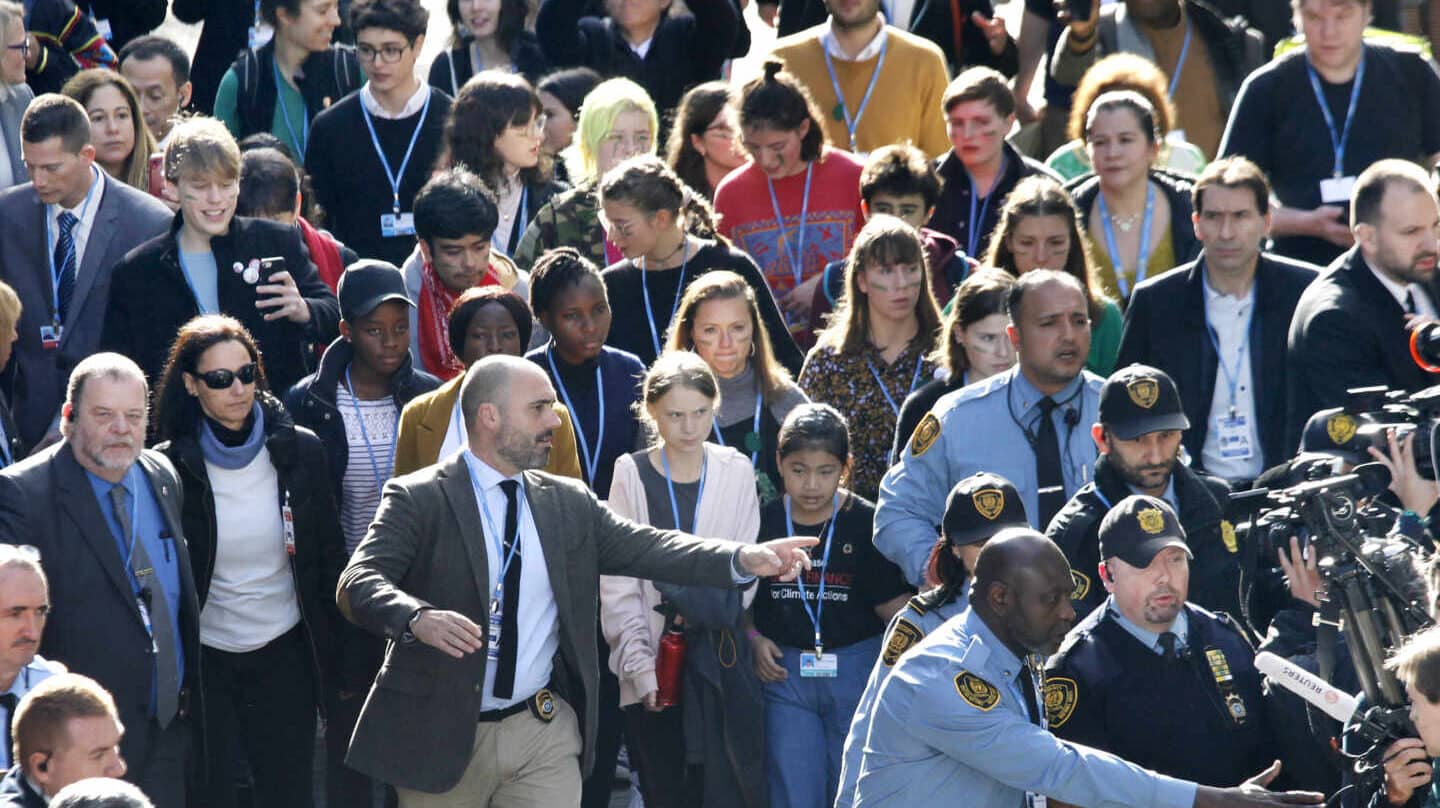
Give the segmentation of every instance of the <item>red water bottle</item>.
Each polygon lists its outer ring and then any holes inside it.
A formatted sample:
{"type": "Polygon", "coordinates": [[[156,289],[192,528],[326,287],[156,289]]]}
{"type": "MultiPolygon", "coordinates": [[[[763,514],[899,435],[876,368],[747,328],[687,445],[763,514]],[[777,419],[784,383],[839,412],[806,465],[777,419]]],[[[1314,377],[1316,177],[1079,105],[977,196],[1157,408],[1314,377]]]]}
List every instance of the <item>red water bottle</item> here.
{"type": "Polygon", "coordinates": [[[656,674],[658,689],[656,700],[657,706],[663,708],[673,707],[679,704],[682,691],[682,676],[684,668],[687,647],[685,633],[672,623],[664,632],[659,643],[656,665],[656,674]]]}

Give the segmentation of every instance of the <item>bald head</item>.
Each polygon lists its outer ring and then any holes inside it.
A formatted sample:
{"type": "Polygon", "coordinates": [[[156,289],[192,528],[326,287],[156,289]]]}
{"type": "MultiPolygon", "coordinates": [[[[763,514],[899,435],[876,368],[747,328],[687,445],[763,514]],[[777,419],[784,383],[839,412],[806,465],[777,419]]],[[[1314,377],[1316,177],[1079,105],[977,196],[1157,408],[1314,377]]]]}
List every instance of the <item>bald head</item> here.
{"type": "Polygon", "coordinates": [[[494,354],[486,357],[471,366],[461,387],[460,405],[471,449],[479,458],[508,476],[524,470],[542,468],[548,463],[554,430],[560,426],[560,420],[554,408],[555,392],[546,373],[536,363],[509,355],[494,354]]]}
{"type": "Polygon", "coordinates": [[[530,374],[548,380],[543,371],[534,363],[524,359],[506,354],[492,354],[474,363],[467,372],[460,393],[461,413],[468,431],[473,428],[475,416],[481,404],[501,405],[505,400],[507,392],[513,384],[517,374],[530,374]]]}
{"type": "Polygon", "coordinates": [[[1073,589],[1069,565],[1063,553],[1053,541],[1030,528],[1010,528],[1001,531],[989,540],[981,550],[975,566],[975,583],[971,593],[971,604],[1001,641],[1019,656],[1029,653],[1050,654],[1056,649],[1076,617],[1069,597],[1073,589]]]}

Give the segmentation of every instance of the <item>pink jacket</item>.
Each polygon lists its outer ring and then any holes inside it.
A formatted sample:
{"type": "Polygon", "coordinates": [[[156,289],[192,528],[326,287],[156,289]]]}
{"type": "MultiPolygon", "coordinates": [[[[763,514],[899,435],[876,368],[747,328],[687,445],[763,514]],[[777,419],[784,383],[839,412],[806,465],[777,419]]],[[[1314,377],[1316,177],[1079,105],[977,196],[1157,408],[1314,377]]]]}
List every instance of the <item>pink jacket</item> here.
{"type": "MultiPolygon", "coordinates": [[[[651,582],[631,577],[600,575],[600,615],[602,630],[610,647],[609,666],[619,679],[621,707],[639,702],[645,694],[657,689],[655,662],[659,639],[664,629],[664,618],[654,610],[662,598],[651,582]]],[[[755,543],[759,530],[759,508],[754,472],[748,457],[732,448],[706,443],[706,483],[698,509],[695,529],[700,536],[755,543]]],[[[649,513],[644,488],[634,461],[628,453],[616,459],[613,481],[607,505],[616,513],[628,519],[649,524],[649,513]]],[[[743,597],[747,609],[755,592],[752,586],[743,597]]]]}

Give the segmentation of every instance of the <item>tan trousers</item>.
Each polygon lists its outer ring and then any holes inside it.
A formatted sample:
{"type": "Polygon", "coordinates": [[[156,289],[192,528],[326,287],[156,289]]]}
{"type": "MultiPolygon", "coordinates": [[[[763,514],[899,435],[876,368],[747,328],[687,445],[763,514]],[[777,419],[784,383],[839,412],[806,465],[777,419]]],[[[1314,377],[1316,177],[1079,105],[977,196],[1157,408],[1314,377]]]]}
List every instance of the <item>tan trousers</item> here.
{"type": "Polygon", "coordinates": [[[449,791],[438,794],[397,788],[400,808],[565,808],[579,805],[581,794],[580,760],[581,740],[576,712],[563,700],[556,698],[556,717],[549,723],[542,722],[527,710],[497,722],[478,722],[470,761],[460,781],[449,791]]]}

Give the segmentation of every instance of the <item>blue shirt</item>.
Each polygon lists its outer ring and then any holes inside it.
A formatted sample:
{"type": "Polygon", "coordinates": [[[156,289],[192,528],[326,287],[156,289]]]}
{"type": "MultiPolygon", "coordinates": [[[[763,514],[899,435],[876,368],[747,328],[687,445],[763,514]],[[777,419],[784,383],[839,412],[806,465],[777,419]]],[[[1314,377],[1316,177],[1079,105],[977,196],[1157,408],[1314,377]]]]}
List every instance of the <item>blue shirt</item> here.
{"type": "MultiPolygon", "coordinates": [[[[64,672],[65,668],[57,663],[48,662],[37,653],[30,662],[17,673],[14,681],[6,693],[15,695],[20,700],[41,682],[54,674],[64,672]]],[[[0,750],[0,765],[7,769],[12,765],[11,756],[12,748],[6,747],[0,750]]],[[[10,724],[14,717],[7,711],[0,707],[0,715],[6,724],[10,724]]]]}
{"type": "MultiPolygon", "coordinates": [[[[1159,641],[1160,634],[1149,630],[1131,621],[1122,614],[1115,605],[1113,595],[1107,599],[1103,607],[1116,622],[1143,645],[1158,654],[1163,654],[1163,649],[1159,641]]],[[[1184,609],[1181,609],[1170,629],[1177,639],[1176,649],[1182,649],[1188,646],[1188,618],[1184,609]]]]}
{"type": "Polygon", "coordinates": [[[844,743],[838,791],[834,808],[852,808],[865,742],[869,732],[873,706],[880,689],[902,654],[949,619],[963,612],[968,602],[969,578],[955,599],[934,609],[926,609],[913,598],[892,618],[886,630],[882,654],[875,662],[865,688],[857,705],[844,743]]]}
{"type": "MultiPolygon", "coordinates": [[[[875,546],[900,568],[912,585],[923,586],[925,562],[937,535],[949,490],[959,481],[981,470],[1001,475],[1016,486],[1034,527],[1042,532],[1048,526],[1034,522],[1039,513],[1037,462],[1025,430],[1034,433],[1040,416],[1036,404],[1043,396],[1017,367],[942,396],[920,424],[898,462],[883,478],[877,503],[875,546]],[[938,433],[929,444],[923,439],[932,420],[938,421],[938,433]]],[[[1105,379],[1084,370],[1069,385],[1051,397],[1058,405],[1051,414],[1060,442],[1061,470],[1067,500],[1087,481],[1098,452],[1089,430],[1098,419],[1099,393],[1105,379]]]]}
{"type": "Polygon", "coordinates": [[[182,251],[179,256],[183,274],[189,286],[201,314],[219,313],[220,309],[218,298],[218,270],[213,252],[188,252],[182,251]]]}
{"type": "MultiPolygon", "coordinates": [[[[122,483],[127,493],[126,501],[132,508],[132,524],[137,542],[143,542],[172,616],[173,638],[180,681],[184,681],[184,645],[181,632],[181,586],[177,551],[174,546],[175,538],[171,533],[148,477],[136,462],[131,467],[122,483]],[[138,494],[138,503],[133,499],[138,494]]],[[[130,538],[124,535],[114,512],[109,491],[116,485],[87,471],[86,475],[91,485],[101,511],[115,539],[124,571],[138,596],[140,586],[130,563],[130,538]]]]}
{"type": "Polygon", "coordinates": [[[1000,808],[1024,808],[1027,790],[1071,804],[1108,808],[1142,805],[1158,808],[1191,808],[1196,794],[1196,785],[1152,772],[1106,753],[1065,742],[1030,720],[1019,678],[1030,675],[1021,660],[1001,642],[971,608],[940,626],[900,659],[889,678],[881,686],[863,753],[854,804],[856,808],[952,803],[1000,808]],[[961,693],[980,698],[978,706],[961,693]]]}

